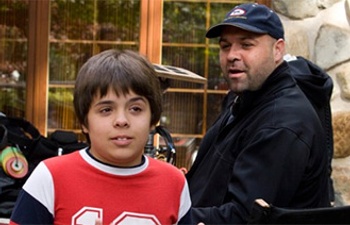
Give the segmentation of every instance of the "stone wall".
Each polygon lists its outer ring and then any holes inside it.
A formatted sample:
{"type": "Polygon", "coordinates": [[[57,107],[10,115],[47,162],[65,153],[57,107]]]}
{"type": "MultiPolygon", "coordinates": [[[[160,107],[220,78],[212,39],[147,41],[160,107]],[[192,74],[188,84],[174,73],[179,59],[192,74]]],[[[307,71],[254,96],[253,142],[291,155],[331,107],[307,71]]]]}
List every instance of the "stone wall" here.
{"type": "Polygon", "coordinates": [[[331,105],[333,115],[334,149],[334,155],[332,164],[333,168],[333,178],[336,195],[336,205],[350,205],[350,0],[272,0],[272,7],[280,16],[286,32],[285,37],[287,45],[287,52],[293,55],[298,55],[303,56],[314,62],[322,68],[332,77],[334,84],[331,105]]]}

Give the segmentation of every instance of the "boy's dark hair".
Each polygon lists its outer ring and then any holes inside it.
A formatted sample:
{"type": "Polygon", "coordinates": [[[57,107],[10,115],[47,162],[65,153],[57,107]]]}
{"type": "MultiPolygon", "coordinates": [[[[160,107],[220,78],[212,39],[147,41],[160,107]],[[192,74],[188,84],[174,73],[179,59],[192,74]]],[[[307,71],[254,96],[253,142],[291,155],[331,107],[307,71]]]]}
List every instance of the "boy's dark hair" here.
{"type": "Polygon", "coordinates": [[[162,110],[162,94],[160,86],[160,83],[153,66],[145,57],[136,52],[129,50],[122,50],[110,49],[112,50],[107,50],[91,57],[81,68],[77,76],[74,93],[74,106],[75,112],[79,121],[82,125],[88,126],[87,121],[87,115],[94,97],[98,94],[102,97],[106,95],[109,88],[113,89],[117,95],[126,94],[132,91],[138,95],[143,96],[149,101],[151,112],[151,125],[156,125],[160,118],[162,110]]]}

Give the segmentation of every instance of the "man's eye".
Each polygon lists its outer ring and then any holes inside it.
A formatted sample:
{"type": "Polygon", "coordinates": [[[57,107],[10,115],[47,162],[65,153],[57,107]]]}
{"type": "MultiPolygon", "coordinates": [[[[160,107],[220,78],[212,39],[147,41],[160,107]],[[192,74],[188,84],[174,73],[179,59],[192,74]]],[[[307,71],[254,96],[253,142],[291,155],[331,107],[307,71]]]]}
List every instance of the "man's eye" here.
{"type": "Polygon", "coordinates": [[[244,48],[248,48],[252,46],[252,44],[248,43],[243,43],[242,46],[244,48]]]}
{"type": "Polygon", "coordinates": [[[221,43],[220,48],[224,50],[225,49],[229,48],[231,46],[228,44],[222,44],[221,43]]]}

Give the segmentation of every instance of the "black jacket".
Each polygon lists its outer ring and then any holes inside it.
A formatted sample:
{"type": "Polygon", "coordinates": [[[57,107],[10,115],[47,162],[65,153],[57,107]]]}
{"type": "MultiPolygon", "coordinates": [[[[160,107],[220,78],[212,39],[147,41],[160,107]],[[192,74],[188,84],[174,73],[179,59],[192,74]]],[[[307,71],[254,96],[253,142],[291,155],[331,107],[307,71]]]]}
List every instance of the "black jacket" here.
{"type": "Polygon", "coordinates": [[[325,133],[317,113],[303,92],[296,84],[287,62],[283,62],[269,77],[260,90],[252,92],[247,91],[241,94],[238,103],[231,107],[232,93],[228,95],[227,106],[214,124],[208,131],[201,143],[196,160],[187,175],[193,206],[192,214],[195,222],[203,222],[207,224],[242,224],[247,222],[251,207],[256,198],[263,198],[268,202],[280,207],[301,208],[329,206],[328,185],[328,157],[325,133]],[[232,113],[235,119],[227,125],[227,120],[232,113]]]}
{"type": "Polygon", "coordinates": [[[333,183],[331,178],[332,168],[331,164],[333,157],[334,143],[333,136],[332,119],[331,106],[330,104],[332,95],[333,87],[333,82],[331,77],[322,69],[316,65],[312,62],[300,56],[288,61],[291,71],[292,75],[296,81],[298,86],[302,89],[305,95],[306,95],[316,111],[320,119],[326,135],[326,145],[328,154],[329,166],[329,178],[330,176],[329,187],[330,201],[334,202],[335,200],[333,183]]]}

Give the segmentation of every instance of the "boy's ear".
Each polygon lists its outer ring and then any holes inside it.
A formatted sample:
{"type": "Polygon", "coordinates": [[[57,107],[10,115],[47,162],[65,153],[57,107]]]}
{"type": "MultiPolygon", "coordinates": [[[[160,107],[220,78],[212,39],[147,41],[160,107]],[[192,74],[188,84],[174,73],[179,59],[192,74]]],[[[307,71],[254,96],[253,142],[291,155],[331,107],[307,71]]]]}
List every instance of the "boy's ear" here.
{"type": "Polygon", "coordinates": [[[84,125],[81,126],[83,133],[86,133],[87,135],[88,131],[88,128],[84,125]]]}

